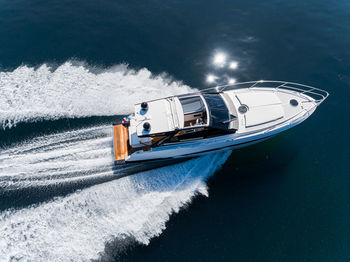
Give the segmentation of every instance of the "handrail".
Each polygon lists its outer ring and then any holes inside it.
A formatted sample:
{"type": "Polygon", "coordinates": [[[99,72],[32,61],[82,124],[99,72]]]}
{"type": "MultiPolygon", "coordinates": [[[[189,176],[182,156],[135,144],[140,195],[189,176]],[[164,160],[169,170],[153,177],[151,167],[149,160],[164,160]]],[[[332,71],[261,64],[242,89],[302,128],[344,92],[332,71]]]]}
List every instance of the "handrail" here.
{"type": "Polygon", "coordinates": [[[321,89],[306,85],[297,83],[283,81],[265,80],[261,80],[257,81],[253,81],[243,82],[232,84],[217,86],[198,91],[201,93],[210,91],[221,92],[235,89],[246,88],[254,89],[257,88],[273,88],[277,91],[286,90],[298,92],[299,95],[306,95],[312,98],[314,102],[318,105],[322,103],[330,94],[326,91],[321,89]]]}
{"type": "MultiPolygon", "coordinates": [[[[275,88],[277,92],[280,88],[281,89],[296,91],[299,95],[304,94],[308,95],[314,99],[313,102],[317,102],[317,105],[321,104],[330,94],[326,91],[321,89],[306,85],[290,82],[283,81],[265,80],[260,80],[256,81],[241,82],[232,84],[217,86],[199,90],[192,93],[182,94],[185,95],[195,95],[208,92],[213,91],[217,93],[224,91],[235,89],[246,88],[275,88]]],[[[156,99],[146,101],[149,102],[175,97],[175,95],[156,99]]],[[[307,98],[306,96],[302,98],[307,98]]]]}

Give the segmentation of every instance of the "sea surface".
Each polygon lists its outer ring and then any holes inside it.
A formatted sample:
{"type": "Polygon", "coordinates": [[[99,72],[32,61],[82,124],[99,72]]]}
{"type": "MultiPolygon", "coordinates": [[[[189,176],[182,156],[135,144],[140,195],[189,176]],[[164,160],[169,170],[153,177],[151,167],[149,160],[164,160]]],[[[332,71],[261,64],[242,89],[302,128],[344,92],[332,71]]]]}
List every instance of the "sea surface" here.
{"type": "Polygon", "coordinates": [[[240,261],[244,262],[283,261],[350,261],[350,41],[350,1],[346,0],[268,0],[264,1],[252,0],[165,0],[161,1],[107,0],[0,0],[0,261],[240,261]],[[330,96],[309,119],[297,127],[262,143],[232,152],[216,154],[119,179],[112,172],[111,123],[132,112],[134,102],[187,92],[233,81],[246,81],[259,79],[293,81],[321,88],[330,92],[330,96]]]}

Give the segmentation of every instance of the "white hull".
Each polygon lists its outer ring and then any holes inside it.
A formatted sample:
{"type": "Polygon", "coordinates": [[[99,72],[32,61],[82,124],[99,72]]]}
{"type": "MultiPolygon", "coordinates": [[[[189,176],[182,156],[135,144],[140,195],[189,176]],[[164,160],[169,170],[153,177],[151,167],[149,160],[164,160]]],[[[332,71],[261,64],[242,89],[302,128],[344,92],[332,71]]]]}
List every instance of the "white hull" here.
{"type": "Polygon", "coordinates": [[[156,148],[151,151],[137,151],[128,158],[126,162],[139,162],[164,159],[175,158],[179,159],[184,158],[196,157],[210,153],[231,150],[233,150],[251,145],[261,142],[297,125],[307,119],[311,113],[307,113],[301,117],[294,120],[294,122],[286,124],[282,124],[280,127],[276,127],[271,130],[263,130],[257,133],[249,134],[230,134],[222,136],[198,140],[174,145],[170,144],[166,144],[162,147],[156,148]]]}
{"type": "MultiPolygon", "coordinates": [[[[185,105],[181,105],[177,98],[171,98],[167,113],[162,113],[162,105],[168,105],[166,99],[153,102],[149,115],[145,113],[138,116],[137,109],[130,123],[134,123],[129,129],[130,141],[139,141],[135,144],[142,143],[141,139],[144,135],[147,142],[151,140],[147,134],[155,130],[160,131],[165,130],[170,133],[175,129],[174,125],[182,124],[181,130],[192,129],[192,137],[174,142],[168,140],[160,145],[152,146],[143,150],[137,150],[125,158],[125,163],[133,163],[191,158],[215,152],[237,149],[263,141],[277,134],[295,126],[306,120],[327,97],[328,93],[322,90],[302,85],[284,82],[272,81],[259,81],[236,84],[230,91],[226,86],[216,88],[217,93],[212,96],[219,96],[227,111],[232,119],[218,123],[221,124],[227,123],[227,130],[235,131],[209,137],[197,135],[196,126],[187,127],[183,126],[184,119],[182,110],[185,105]],[[145,131],[139,128],[146,121],[151,122],[153,129],[145,131]],[[167,120],[171,120],[172,126],[168,127],[167,120]],[[174,112],[182,112],[180,113],[174,116],[174,112]],[[164,120],[157,122],[160,118],[164,120]],[[172,113],[169,119],[169,112],[172,113]]],[[[211,92],[207,97],[200,92],[197,96],[201,96],[203,100],[208,114],[213,115],[209,108],[215,108],[216,103],[209,105],[211,92]]],[[[215,126],[214,120],[209,118],[202,126],[208,129],[215,126]]],[[[199,126],[199,131],[204,129],[199,126]]]]}

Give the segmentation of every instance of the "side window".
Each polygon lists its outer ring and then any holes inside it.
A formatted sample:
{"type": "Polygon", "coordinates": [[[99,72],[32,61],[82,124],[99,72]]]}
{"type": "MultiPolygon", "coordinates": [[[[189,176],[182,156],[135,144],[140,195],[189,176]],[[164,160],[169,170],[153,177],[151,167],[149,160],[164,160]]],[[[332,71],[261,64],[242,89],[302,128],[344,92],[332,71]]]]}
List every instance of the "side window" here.
{"type": "Polygon", "coordinates": [[[172,142],[180,142],[186,140],[198,139],[203,138],[206,132],[205,128],[195,128],[193,129],[189,129],[180,131],[169,141],[172,142]]]}
{"type": "Polygon", "coordinates": [[[179,142],[183,141],[199,139],[213,137],[226,134],[230,133],[224,130],[210,128],[206,128],[202,127],[204,128],[199,128],[189,129],[185,131],[181,131],[177,133],[174,137],[171,138],[169,142],[179,142]]]}

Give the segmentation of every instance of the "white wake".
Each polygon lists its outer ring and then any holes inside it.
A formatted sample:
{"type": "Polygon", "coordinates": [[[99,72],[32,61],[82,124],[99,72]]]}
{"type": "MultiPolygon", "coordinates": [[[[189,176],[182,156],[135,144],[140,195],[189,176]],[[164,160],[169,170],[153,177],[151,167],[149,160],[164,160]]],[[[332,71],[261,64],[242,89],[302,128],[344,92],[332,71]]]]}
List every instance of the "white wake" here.
{"type": "Polygon", "coordinates": [[[16,190],[31,187],[37,187],[58,184],[72,183],[74,181],[82,181],[98,177],[113,177],[112,168],[113,164],[112,143],[112,126],[99,126],[97,127],[87,128],[39,137],[31,141],[4,150],[0,152],[0,189],[5,190],[16,190]]]}
{"type": "Polygon", "coordinates": [[[127,114],[132,112],[133,104],[147,100],[183,93],[192,92],[190,88],[163,75],[155,76],[147,69],[133,70],[122,64],[105,69],[91,68],[85,65],[75,65],[71,62],[67,62],[54,70],[45,64],[37,68],[22,66],[11,72],[0,72],[0,124],[4,128],[12,126],[19,122],[32,121],[40,119],[50,119],[96,116],[108,116],[120,114],[127,114]]]}
{"type": "Polygon", "coordinates": [[[158,235],[163,231],[171,213],[176,212],[185,205],[198,193],[207,194],[205,179],[225,162],[230,152],[206,156],[179,164],[141,173],[88,188],[77,192],[65,197],[61,197],[51,201],[18,210],[10,210],[0,213],[0,260],[21,259],[35,261],[84,261],[89,259],[98,258],[99,253],[103,251],[106,243],[116,238],[122,239],[129,236],[144,244],[148,244],[150,239],[158,235]]]}

